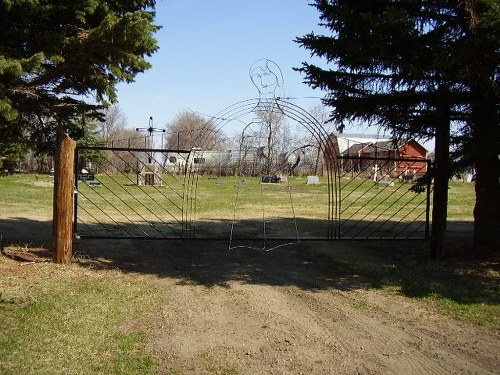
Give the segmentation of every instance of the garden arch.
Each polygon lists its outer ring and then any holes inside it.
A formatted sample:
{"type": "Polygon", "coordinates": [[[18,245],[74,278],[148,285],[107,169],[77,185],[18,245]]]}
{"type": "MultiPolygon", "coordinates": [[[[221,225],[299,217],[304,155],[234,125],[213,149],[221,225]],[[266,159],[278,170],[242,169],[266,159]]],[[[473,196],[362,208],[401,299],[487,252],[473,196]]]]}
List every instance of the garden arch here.
{"type": "MultiPolygon", "coordinates": [[[[79,237],[107,238],[212,239],[233,240],[235,222],[241,222],[244,228],[242,240],[266,240],[268,227],[280,228],[269,239],[274,241],[337,239],[374,239],[429,238],[430,179],[423,190],[424,194],[415,194],[407,183],[406,172],[412,169],[423,174],[429,169],[429,160],[405,158],[401,160],[391,157],[341,157],[336,136],[329,133],[315,117],[288,98],[280,98],[275,95],[277,87],[284,84],[280,69],[271,60],[259,60],[250,68],[250,77],[260,97],[235,103],[209,118],[198,132],[191,149],[156,149],[151,138],[145,137],[144,147],[133,146],[130,141],[105,147],[78,147],[76,153],[75,178],[76,182],[74,232],[79,237]],[[266,178],[273,179],[270,168],[280,164],[276,157],[274,165],[271,161],[270,141],[261,143],[262,134],[256,134],[266,121],[266,116],[282,117],[310,135],[323,160],[322,185],[306,186],[304,176],[290,183],[263,187],[265,180],[249,179],[242,166],[249,164],[247,151],[243,152],[246,137],[251,133],[257,138],[253,151],[252,168],[267,157],[266,178]],[[221,138],[228,129],[237,133],[241,141],[238,150],[220,150],[221,138]],[[91,177],[82,175],[82,162],[88,153],[100,152],[101,162],[94,162],[91,177]],[[230,168],[232,172],[217,173],[213,166],[207,169],[208,159],[230,168]],[[304,205],[294,206],[294,200],[310,199],[304,205]],[[289,198],[287,210],[277,204],[289,198]],[[262,213],[250,212],[260,205],[262,213]],[[238,198],[246,194],[247,202],[238,198]]],[[[271,138],[271,124],[267,136],[271,138]]]]}

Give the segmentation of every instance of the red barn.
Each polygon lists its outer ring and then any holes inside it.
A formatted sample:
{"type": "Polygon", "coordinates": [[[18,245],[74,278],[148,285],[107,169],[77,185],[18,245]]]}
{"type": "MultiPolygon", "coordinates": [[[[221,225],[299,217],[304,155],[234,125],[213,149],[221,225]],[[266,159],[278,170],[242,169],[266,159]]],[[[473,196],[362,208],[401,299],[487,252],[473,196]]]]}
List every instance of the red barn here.
{"type": "Polygon", "coordinates": [[[414,160],[403,161],[397,163],[396,169],[396,173],[399,175],[409,176],[420,175],[427,173],[427,150],[414,139],[410,139],[398,147],[396,151],[396,157],[403,159],[412,159],[414,160]],[[415,159],[422,159],[422,161],[415,161],[415,159]]]}
{"type": "Polygon", "coordinates": [[[409,159],[406,161],[395,161],[385,173],[394,173],[405,178],[411,179],[414,176],[421,176],[427,173],[427,150],[419,143],[414,138],[396,145],[392,139],[369,135],[333,135],[330,137],[334,139],[339,147],[338,155],[351,158],[351,159],[341,161],[341,167],[358,171],[362,170],[367,166],[371,165],[370,158],[403,159],[409,159]],[[348,162],[348,166],[343,164],[348,162]]]}

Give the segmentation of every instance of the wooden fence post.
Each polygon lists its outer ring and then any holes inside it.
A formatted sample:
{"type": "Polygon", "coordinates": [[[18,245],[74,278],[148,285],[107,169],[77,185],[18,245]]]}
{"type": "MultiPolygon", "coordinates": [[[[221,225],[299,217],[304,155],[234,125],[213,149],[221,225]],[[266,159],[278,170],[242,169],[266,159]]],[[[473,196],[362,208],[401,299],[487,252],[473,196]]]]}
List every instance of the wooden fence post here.
{"type": "Polygon", "coordinates": [[[54,191],[53,208],[53,231],[54,253],[54,262],[64,264],[68,264],[72,261],[73,230],[73,203],[74,181],[74,155],[76,144],[69,136],[61,131],[58,133],[55,160],[54,191]]]}

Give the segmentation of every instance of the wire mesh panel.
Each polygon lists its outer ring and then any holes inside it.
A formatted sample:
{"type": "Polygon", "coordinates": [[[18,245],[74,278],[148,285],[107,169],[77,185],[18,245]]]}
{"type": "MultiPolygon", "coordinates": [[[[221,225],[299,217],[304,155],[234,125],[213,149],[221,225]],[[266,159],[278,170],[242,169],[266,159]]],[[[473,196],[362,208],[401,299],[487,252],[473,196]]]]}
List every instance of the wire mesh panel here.
{"type": "Polygon", "coordinates": [[[163,150],[95,147],[77,149],[77,159],[75,207],[75,233],[81,237],[116,238],[181,238],[190,236],[190,218],[185,191],[185,174],[184,167],[189,156],[188,151],[175,151],[176,163],[167,167],[164,161],[172,157],[163,150]]]}
{"type": "Polygon", "coordinates": [[[429,182],[424,183],[424,189],[415,189],[413,182],[419,179],[424,179],[427,174],[430,164],[429,160],[408,158],[400,159],[390,159],[363,157],[341,157],[339,161],[340,185],[341,196],[339,206],[339,239],[426,239],[429,235],[429,182]]]}

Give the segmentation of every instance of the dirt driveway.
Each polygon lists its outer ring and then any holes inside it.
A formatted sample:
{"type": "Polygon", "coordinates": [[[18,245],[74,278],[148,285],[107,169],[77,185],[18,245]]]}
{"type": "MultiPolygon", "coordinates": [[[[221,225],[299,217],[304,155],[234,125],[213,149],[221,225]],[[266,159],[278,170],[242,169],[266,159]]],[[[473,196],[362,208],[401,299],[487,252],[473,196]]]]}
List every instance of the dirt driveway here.
{"type": "MultiPolygon", "coordinates": [[[[128,274],[151,274],[152,285],[164,295],[165,304],[152,319],[133,320],[133,325],[150,333],[148,348],[159,361],[161,374],[491,374],[500,373],[500,343],[498,331],[455,320],[442,314],[429,303],[406,297],[398,293],[372,288],[356,275],[341,272],[337,261],[314,251],[315,243],[284,247],[271,252],[242,249],[229,250],[224,243],[144,241],[85,241],[76,242],[75,253],[79,263],[85,266],[91,264],[98,273],[99,268],[118,268],[128,274]]],[[[36,242],[50,242],[50,237],[39,235],[50,232],[50,223],[23,220],[23,233],[18,233],[20,237],[35,236],[36,242]]],[[[15,238],[15,228],[19,228],[17,220],[3,222],[11,238],[15,238]]]]}
{"type": "Polygon", "coordinates": [[[108,267],[118,266],[126,272],[155,274],[155,285],[164,293],[167,303],[153,321],[141,322],[154,335],[148,349],[163,363],[162,374],[477,374],[498,373],[500,366],[500,347],[499,332],[457,321],[441,314],[429,304],[392,293],[371,288],[356,276],[338,273],[338,265],[331,258],[312,251],[313,244],[286,247],[270,252],[243,249],[229,250],[224,243],[169,243],[149,242],[147,248],[138,249],[131,240],[113,244],[114,251],[109,249],[104,264],[108,267]]]}

